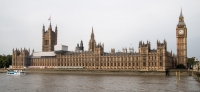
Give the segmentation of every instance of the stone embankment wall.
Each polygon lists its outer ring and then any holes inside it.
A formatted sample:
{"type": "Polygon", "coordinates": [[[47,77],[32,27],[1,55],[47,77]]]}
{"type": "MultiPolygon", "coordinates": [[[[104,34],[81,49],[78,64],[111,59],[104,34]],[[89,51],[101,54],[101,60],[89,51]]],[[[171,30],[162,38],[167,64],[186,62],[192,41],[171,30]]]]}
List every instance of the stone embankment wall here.
{"type": "Polygon", "coordinates": [[[175,76],[180,75],[180,76],[187,75],[187,76],[191,74],[189,73],[192,71],[185,69],[170,69],[165,72],[167,73],[171,76],[175,76]]]}
{"type": "Polygon", "coordinates": [[[94,70],[78,69],[27,69],[26,72],[29,73],[60,73],[75,74],[109,74],[124,75],[165,75],[165,71],[140,71],[124,70],[94,70]]]}
{"type": "Polygon", "coordinates": [[[0,73],[6,73],[7,71],[7,69],[1,68],[0,69],[0,73]]]}
{"type": "MultiPolygon", "coordinates": [[[[122,70],[111,69],[105,70],[107,69],[103,70],[93,69],[92,70],[86,69],[22,69],[24,70],[28,73],[59,73],[74,74],[109,74],[124,75],[162,75],[173,76],[182,75],[180,76],[185,75],[191,75],[191,71],[189,71],[185,69],[179,69],[181,70],[176,69],[172,69],[165,71],[145,71],[129,70],[126,69],[122,70]]],[[[6,69],[0,69],[0,73],[4,73],[8,70],[6,69]]]]}
{"type": "Polygon", "coordinates": [[[197,72],[191,72],[191,76],[192,76],[198,81],[200,81],[200,72],[199,71],[197,72]]]}

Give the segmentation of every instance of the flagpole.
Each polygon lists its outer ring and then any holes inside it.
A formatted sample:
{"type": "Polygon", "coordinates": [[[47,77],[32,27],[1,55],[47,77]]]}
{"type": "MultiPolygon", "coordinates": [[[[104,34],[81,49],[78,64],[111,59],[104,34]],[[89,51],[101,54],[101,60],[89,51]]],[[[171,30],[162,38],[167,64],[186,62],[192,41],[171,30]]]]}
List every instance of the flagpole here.
{"type": "Polygon", "coordinates": [[[50,20],[50,26],[51,24],[51,14],[48,20],[50,20]]]}

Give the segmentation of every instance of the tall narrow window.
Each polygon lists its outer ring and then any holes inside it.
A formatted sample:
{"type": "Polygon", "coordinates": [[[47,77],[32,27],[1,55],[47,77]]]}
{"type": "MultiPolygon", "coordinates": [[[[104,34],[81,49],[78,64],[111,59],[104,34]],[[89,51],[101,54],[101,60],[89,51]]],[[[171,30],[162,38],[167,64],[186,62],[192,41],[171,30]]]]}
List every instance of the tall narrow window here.
{"type": "Polygon", "coordinates": [[[45,40],[45,45],[49,45],[49,41],[47,40],[45,40]]]}
{"type": "Polygon", "coordinates": [[[143,62],[143,66],[146,66],[146,62],[143,62]]]}
{"type": "Polygon", "coordinates": [[[160,62],[160,66],[163,66],[163,64],[164,63],[160,62]]]}

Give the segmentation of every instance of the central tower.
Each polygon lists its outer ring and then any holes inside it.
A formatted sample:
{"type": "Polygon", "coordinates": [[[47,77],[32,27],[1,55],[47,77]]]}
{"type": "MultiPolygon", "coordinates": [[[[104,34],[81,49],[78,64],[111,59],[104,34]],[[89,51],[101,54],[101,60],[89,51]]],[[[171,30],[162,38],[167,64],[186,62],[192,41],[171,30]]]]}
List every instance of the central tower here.
{"type": "Polygon", "coordinates": [[[177,49],[177,64],[183,64],[185,67],[187,64],[187,29],[186,25],[184,21],[184,16],[183,18],[182,9],[179,17],[179,21],[176,28],[176,35],[177,49]]]}
{"type": "Polygon", "coordinates": [[[92,29],[91,38],[90,38],[88,51],[94,51],[96,46],[96,42],[94,38],[93,26],[92,29]]]}

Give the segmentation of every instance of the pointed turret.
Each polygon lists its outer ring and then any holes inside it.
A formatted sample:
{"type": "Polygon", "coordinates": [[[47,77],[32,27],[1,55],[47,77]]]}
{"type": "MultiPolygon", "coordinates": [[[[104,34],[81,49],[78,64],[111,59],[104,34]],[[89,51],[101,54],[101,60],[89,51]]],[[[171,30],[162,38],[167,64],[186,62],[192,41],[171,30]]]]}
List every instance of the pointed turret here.
{"type": "Polygon", "coordinates": [[[179,18],[184,18],[182,12],[182,8],[181,11],[179,18]]]}
{"type": "Polygon", "coordinates": [[[139,48],[142,47],[142,41],[139,41],[139,48]]]}
{"type": "Polygon", "coordinates": [[[57,35],[57,24],[55,28],[55,32],[57,35]]]}
{"type": "Polygon", "coordinates": [[[81,39],[80,46],[81,47],[78,47],[80,51],[84,51],[83,41],[81,39]]]}
{"type": "Polygon", "coordinates": [[[158,44],[158,38],[157,40],[157,46],[158,44]]]}
{"type": "Polygon", "coordinates": [[[181,11],[179,18],[179,22],[177,26],[177,27],[181,28],[187,25],[185,23],[184,21],[184,18],[182,12],[182,8],[181,11]]]}
{"type": "Polygon", "coordinates": [[[166,46],[166,40],[164,38],[164,43],[166,46]]]}
{"type": "Polygon", "coordinates": [[[43,23],[43,29],[42,30],[44,34],[45,31],[45,27],[43,23]]]}
{"type": "Polygon", "coordinates": [[[51,21],[48,29],[48,30],[52,30],[51,21]]]}
{"type": "Polygon", "coordinates": [[[81,47],[83,47],[83,41],[81,39],[80,46],[81,47]]]}
{"type": "Polygon", "coordinates": [[[79,44],[77,42],[77,47],[79,47],[79,44]]]}
{"type": "Polygon", "coordinates": [[[91,39],[94,39],[94,37],[93,26],[92,28],[91,39]]]}
{"type": "Polygon", "coordinates": [[[93,27],[92,28],[91,38],[90,38],[88,51],[94,51],[94,50],[96,46],[96,42],[94,38],[94,34],[93,27]]]}

